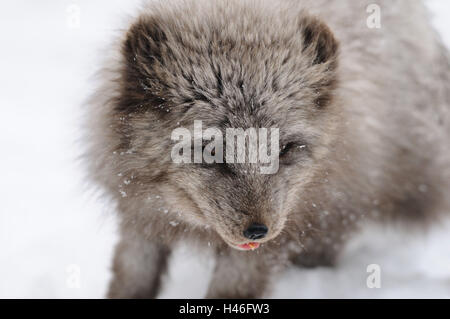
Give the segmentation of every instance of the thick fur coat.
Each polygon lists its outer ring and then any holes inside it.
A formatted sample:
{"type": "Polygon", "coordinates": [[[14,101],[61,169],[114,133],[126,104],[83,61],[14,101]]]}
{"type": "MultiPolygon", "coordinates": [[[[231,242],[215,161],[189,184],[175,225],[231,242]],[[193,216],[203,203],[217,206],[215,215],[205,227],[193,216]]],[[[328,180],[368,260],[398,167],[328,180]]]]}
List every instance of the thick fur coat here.
{"type": "Polygon", "coordinates": [[[369,0],[171,0],[152,3],[141,10],[140,15],[123,35],[113,51],[117,56],[107,60],[101,75],[101,84],[89,105],[88,156],[91,176],[116,203],[121,223],[121,240],[116,249],[109,298],[155,298],[174,243],[181,241],[216,251],[217,261],[207,298],[266,296],[273,272],[292,261],[303,266],[332,265],[347,237],[367,219],[390,221],[401,219],[424,224],[450,208],[447,196],[449,189],[450,86],[449,57],[429,22],[428,14],[421,0],[378,0],[381,10],[381,28],[369,28],[367,24],[369,0]],[[203,125],[221,128],[276,127],[280,129],[280,168],[276,175],[260,175],[256,164],[175,164],[171,159],[171,132],[178,127],[192,128],[194,120],[203,120],[203,125]],[[267,236],[258,241],[262,246],[255,251],[238,251],[233,246],[247,242],[242,233],[251,223],[264,223],[268,229],[267,236]]]}

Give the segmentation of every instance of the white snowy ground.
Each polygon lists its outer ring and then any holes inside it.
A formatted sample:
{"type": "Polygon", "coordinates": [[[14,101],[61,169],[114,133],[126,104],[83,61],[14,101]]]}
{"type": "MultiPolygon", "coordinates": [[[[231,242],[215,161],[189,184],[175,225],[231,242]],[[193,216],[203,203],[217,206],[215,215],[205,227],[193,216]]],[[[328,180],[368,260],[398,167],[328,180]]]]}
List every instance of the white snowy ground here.
{"type": "MultiPolygon", "coordinates": [[[[101,57],[99,53],[120,25],[123,17],[133,12],[139,1],[85,0],[3,1],[0,12],[0,38],[2,42],[0,65],[0,109],[1,113],[0,138],[1,151],[0,164],[0,298],[100,298],[104,295],[110,275],[109,268],[114,243],[117,239],[114,215],[105,205],[87,192],[83,183],[82,169],[75,160],[80,152],[79,139],[81,120],[81,104],[91,91],[92,83],[88,80],[101,57]],[[78,7],[80,11],[80,28],[73,28],[76,20],[67,21],[78,7]]],[[[450,297],[450,222],[427,234],[408,237],[405,231],[393,230],[369,229],[351,243],[337,268],[308,270],[290,269],[281,275],[271,297],[289,298],[360,297],[379,298],[408,297],[417,298],[450,297]],[[381,289],[369,289],[366,285],[368,264],[378,264],[381,268],[381,289]]],[[[174,257],[162,297],[203,297],[212,267],[211,258],[183,248],[174,257]]],[[[429,0],[430,7],[435,14],[434,23],[442,33],[446,43],[450,45],[450,2],[446,0],[429,0]]]]}

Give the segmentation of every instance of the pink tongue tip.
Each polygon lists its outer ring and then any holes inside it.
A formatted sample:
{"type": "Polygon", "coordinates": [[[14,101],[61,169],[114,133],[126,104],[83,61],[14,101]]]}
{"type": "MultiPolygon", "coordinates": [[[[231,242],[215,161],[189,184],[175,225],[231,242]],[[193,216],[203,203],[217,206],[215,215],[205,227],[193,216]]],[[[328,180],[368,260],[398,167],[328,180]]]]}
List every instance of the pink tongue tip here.
{"type": "Polygon", "coordinates": [[[240,248],[246,250],[253,250],[258,248],[260,244],[256,242],[252,242],[250,243],[239,245],[237,246],[240,248]]]}

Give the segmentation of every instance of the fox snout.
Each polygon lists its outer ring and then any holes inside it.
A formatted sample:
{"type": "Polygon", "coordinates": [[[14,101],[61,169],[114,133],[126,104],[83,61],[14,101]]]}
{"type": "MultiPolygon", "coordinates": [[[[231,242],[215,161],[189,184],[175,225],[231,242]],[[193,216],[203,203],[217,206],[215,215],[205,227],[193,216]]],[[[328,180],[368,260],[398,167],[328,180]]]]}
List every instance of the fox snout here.
{"type": "Polygon", "coordinates": [[[254,223],[253,222],[243,233],[244,237],[251,240],[256,240],[263,239],[267,234],[269,230],[267,226],[262,224],[254,223]]]}

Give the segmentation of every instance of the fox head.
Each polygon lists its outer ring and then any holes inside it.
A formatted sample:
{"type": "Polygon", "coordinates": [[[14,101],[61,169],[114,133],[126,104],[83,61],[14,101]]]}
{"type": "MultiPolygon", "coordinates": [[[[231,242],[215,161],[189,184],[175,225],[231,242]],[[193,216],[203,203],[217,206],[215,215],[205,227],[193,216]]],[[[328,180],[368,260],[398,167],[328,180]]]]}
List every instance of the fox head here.
{"type": "MultiPolygon", "coordinates": [[[[120,91],[115,102],[112,129],[120,136],[115,152],[121,154],[121,173],[133,176],[131,183],[135,183],[134,194],[152,194],[157,188],[168,210],[177,212],[177,218],[182,222],[210,227],[228,244],[239,249],[253,248],[276,237],[282,232],[304,190],[321,168],[321,161],[329,153],[338,106],[335,90],[338,84],[338,44],[329,28],[320,20],[305,13],[289,10],[249,7],[239,0],[232,7],[214,1],[214,5],[194,5],[188,8],[156,9],[151,13],[140,17],[128,31],[122,45],[122,62],[119,79],[120,91]],[[218,153],[224,157],[232,151],[225,138],[228,129],[237,129],[247,133],[252,129],[279,133],[269,133],[267,137],[267,153],[278,162],[277,169],[268,174],[262,172],[261,167],[267,167],[257,155],[255,161],[194,161],[195,145],[203,153],[215,157],[218,153]],[[173,139],[174,131],[181,128],[191,134],[182,153],[193,161],[176,162],[173,158],[173,149],[177,142],[173,139]],[[203,132],[212,127],[223,136],[223,142],[211,145],[212,137],[195,140],[194,123],[201,121],[203,132]]],[[[244,138],[245,154],[248,160],[251,147],[260,151],[261,139],[251,139],[248,133],[244,138]]]]}

